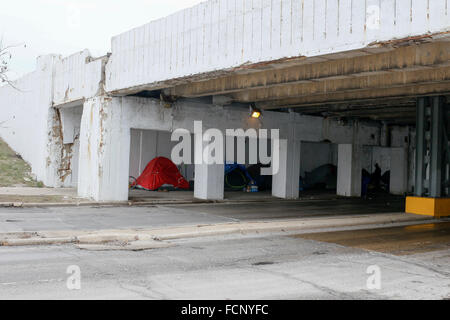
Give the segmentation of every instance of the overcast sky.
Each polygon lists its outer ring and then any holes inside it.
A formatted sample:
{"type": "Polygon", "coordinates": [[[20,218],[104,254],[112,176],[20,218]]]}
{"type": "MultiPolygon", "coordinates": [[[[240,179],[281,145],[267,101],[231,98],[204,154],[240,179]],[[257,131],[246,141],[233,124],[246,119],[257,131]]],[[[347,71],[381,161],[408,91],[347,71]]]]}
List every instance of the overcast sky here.
{"type": "Polygon", "coordinates": [[[12,50],[13,56],[11,67],[14,73],[9,77],[14,78],[34,70],[37,56],[50,53],[68,55],[86,48],[90,50],[93,56],[101,56],[110,51],[110,43],[111,37],[133,28],[147,23],[155,19],[166,16],[174,12],[194,5],[203,1],[200,0],[13,0],[2,1],[0,12],[0,35],[6,45],[26,44],[26,48],[18,47],[12,50]]]}

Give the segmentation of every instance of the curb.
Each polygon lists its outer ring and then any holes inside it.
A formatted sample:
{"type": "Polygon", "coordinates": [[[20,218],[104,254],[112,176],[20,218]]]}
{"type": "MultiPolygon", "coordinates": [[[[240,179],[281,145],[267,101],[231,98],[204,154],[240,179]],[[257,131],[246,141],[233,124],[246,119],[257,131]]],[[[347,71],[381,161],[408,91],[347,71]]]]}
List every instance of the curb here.
{"type": "Polygon", "coordinates": [[[395,214],[399,217],[392,218],[392,214],[380,216],[351,216],[312,218],[308,218],[296,220],[277,221],[265,222],[251,222],[198,226],[195,228],[186,228],[180,227],[176,228],[156,230],[152,230],[152,235],[159,240],[174,240],[179,239],[234,234],[265,233],[278,232],[287,232],[307,230],[315,230],[331,228],[348,227],[352,227],[368,225],[387,225],[397,223],[402,223],[417,222],[422,223],[426,221],[430,221],[437,222],[427,217],[403,214],[395,214]]]}
{"type": "Polygon", "coordinates": [[[190,200],[161,200],[139,201],[134,201],[102,202],[86,202],[66,203],[68,202],[52,203],[48,202],[44,203],[20,202],[0,202],[0,208],[21,208],[52,207],[100,207],[123,206],[144,206],[167,205],[212,204],[229,204],[252,203],[265,203],[288,202],[319,201],[330,201],[340,199],[337,197],[331,197],[329,198],[302,198],[290,200],[286,199],[271,198],[263,199],[252,199],[232,200],[228,199],[222,200],[200,200],[196,199],[190,200]]]}
{"type": "Polygon", "coordinates": [[[57,231],[21,233],[19,239],[17,233],[10,233],[0,234],[0,246],[25,246],[71,244],[99,245],[114,242],[121,242],[150,241],[155,240],[162,241],[202,237],[236,234],[252,234],[278,232],[288,232],[306,230],[314,230],[330,228],[348,227],[370,225],[388,225],[396,223],[422,223],[431,221],[438,222],[428,217],[395,213],[397,214],[387,214],[355,216],[348,216],[321,218],[309,218],[293,220],[281,220],[265,222],[241,222],[210,225],[171,227],[159,229],[127,230],[70,231],[57,231]]]}
{"type": "Polygon", "coordinates": [[[62,238],[41,238],[19,239],[8,239],[0,240],[0,246],[28,246],[49,245],[56,245],[63,244],[76,243],[76,239],[68,237],[64,237],[62,238]]]}
{"type": "Polygon", "coordinates": [[[39,207],[77,207],[100,206],[124,206],[128,205],[128,202],[113,202],[103,203],[93,202],[71,203],[64,202],[58,203],[49,203],[51,202],[43,203],[21,202],[16,202],[12,203],[8,202],[0,202],[0,207],[7,208],[29,208],[34,207],[32,208],[39,207]]]}
{"type": "Polygon", "coordinates": [[[171,247],[176,245],[171,243],[152,240],[147,241],[143,240],[137,240],[137,241],[115,244],[116,243],[102,244],[77,244],[76,246],[78,249],[90,251],[139,251],[155,249],[166,248],[171,247]]]}

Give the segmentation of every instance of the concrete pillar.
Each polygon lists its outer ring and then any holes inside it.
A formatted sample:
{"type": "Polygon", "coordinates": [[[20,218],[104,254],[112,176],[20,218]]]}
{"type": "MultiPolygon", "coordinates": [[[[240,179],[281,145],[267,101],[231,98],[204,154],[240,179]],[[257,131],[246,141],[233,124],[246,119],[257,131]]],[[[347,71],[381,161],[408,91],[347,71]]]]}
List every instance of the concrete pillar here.
{"type": "Polygon", "coordinates": [[[128,199],[128,184],[129,168],[130,146],[130,129],[127,124],[126,117],[126,112],[124,112],[121,98],[99,97],[87,100],[84,105],[80,131],[80,153],[79,166],[78,195],[87,198],[91,198],[97,201],[124,201],[128,199]]]}
{"type": "MultiPolygon", "coordinates": [[[[225,167],[222,158],[222,164],[207,164],[206,160],[210,160],[203,158],[203,153],[204,149],[210,142],[203,142],[203,148],[195,147],[195,159],[203,159],[202,164],[195,164],[195,172],[194,195],[195,198],[205,200],[224,200],[224,179],[225,167]]],[[[195,143],[201,143],[196,140],[195,143]]],[[[223,147],[223,140],[222,142],[222,149],[223,147]]]]}
{"type": "Polygon", "coordinates": [[[389,127],[386,122],[383,122],[381,127],[380,130],[380,146],[384,147],[388,147],[390,144],[390,137],[389,133],[390,131],[389,127]]]}
{"type": "Polygon", "coordinates": [[[390,177],[390,193],[396,195],[403,195],[407,192],[408,186],[408,150],[405,148],[391,148],[391,154],[390,177]]]}
{"type": "MultiPolygon", "coordinates": [[[[279,141],[279,169],[278,173],[274,174],[272,178],[272,196],[285,199],[297,199],[299,195],[300,160],[300,141],[281,139],[279,141]]],[[[272,154],[276,149],[272,146],[272,154]]]]}
{"type": "Polygon", "coordinates": [[[340,144],[338,148],[338,172],[337,191],[337,195],[348,197],[361,197],[362,175],[362,167],[361,163],[362,151],[362,146],[354,144],[340,144]]]}

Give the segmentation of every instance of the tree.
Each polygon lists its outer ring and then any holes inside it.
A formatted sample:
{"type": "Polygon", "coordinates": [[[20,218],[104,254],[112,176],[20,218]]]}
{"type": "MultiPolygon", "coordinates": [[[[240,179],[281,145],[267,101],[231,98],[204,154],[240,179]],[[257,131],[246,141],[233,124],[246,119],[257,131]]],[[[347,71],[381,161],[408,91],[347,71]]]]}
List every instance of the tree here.
{"type": "MultiPolygon", "coordinates": [[[[8,76],[8,72],[10,71],[9,66],[10,62],[12,58],[12,55],[10,51],[11,48],[18,47],[16,46],[3,46],[3,42],[0,38],[0,85],[5,84],[5,83],[13,87],[14,88],[16,88],[11,81],[8,76]]],[[[26,47],[25,44],[24,47],[26,47]]]]}
{"type": "Polygon", "coordinates": [[[10,81],[7,74],[9,70],[9,64],[11,60],[12,56],[9,50],[12,47],[4,47],[2,41],[0,41],[0,82],[1,84],[6,83],[10,84],[10,81]]]}
{"type": "MultiPolygon", "coordinates": [[[[13,88],[20,91],[20,90],[16,88],[10,79],[8,78],[9,64],[12,58],[12,53],[11,55],[10,49],[14,47],[15,46],[3,46],[3,42],[1,38],[0,41],[0,86],[6,83],[7,84],[9,85],[13,88]]],[[[7,121],[0,121],[0,128],[3,128],[3,124],[7,121]]]]}

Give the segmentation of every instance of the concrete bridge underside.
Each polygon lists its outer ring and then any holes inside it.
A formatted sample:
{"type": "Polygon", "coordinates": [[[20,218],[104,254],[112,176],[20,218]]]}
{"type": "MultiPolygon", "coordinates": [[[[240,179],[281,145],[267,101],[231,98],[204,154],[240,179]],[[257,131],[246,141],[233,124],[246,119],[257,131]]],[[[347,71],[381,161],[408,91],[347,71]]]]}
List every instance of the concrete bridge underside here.
{"type": "Polygon", "coordinates": [[[182,98],[206,98],[226,104],[238,103],[243,104],[253,103],[262,110],[278,110],[289,109],[302,114],[341,118],[371,119],[399,124],[415,124],[416,97],[450,94],[450,42],[430,41],[429,37],[424,37],[379,44],[373,48],[338,54],[307,59],[302,58],[288,59],[250,66],[242,70],[237,70],[225,76],[199,81],[191,80],[187,83],[174,85],[167,81],[166,87],[154,89],[151,85],[137,92],[125,90],[114,93],[120,95],[157,96],[160,92],[164,100],[173,101],[182,98]]]}
{"type": "MultiPolygon", "coordinates": [[[[145,97],[159,97],[169,105],[181,99],[203,99],[213,104],[236,106],[252,105],[263,111],[286,112],[335,119],[369,120],[389,125],[406,125],[415,126],[417,119],[417,102],[424,97],[440,96],[444,105],[449,103],[450,93],[450,40],[443,38],[436,40],[429,36],[423,36],[379,43],[371,47],[353,51],[310,58],[301,57],[284,59],[242,67],[211,78],[193,78],[166,82],[114,92],[115,95],[135,95],[145,97]]],[[[360,195],[360,165],[361,149],[353,143],[339,146],[339,169],[342,182],[338,180],[338,194],[346,196],[360,195]]],[[[283,182],[276,185],[286,187],[285,192],[272,194],[282,198],[294,198],[298,196],[297,183],[290,181],[289,176],[298,176],[296,166],[286,165],[283,182]]],[[[299,160],[294,156],[290,157],[290,150],[295,154],[300,149],[294,141],[298,138],[290,137],[285,145],[284,161],[288,164],[299,160]]],[[[392,152],[392,156],[400,158],[398,168],[400,173],[405,171],[405,166],[413,166],[401,150],[392,152]]],[[[448,181],[444,176],[448,166],[444,156],[442,160],[442,177],[448,181]]],[[[449,111],[443,111],[445,127],[449,122],[449,111]]],[[[415,209],[416,214],[424,209],[415,209]]],[[[207,179],[201,182],[208,185],[207,179]]],[[[398,172],[392,172],[395,177],[398,172]]],[[[445,142],[449,138],[445,135],[445,142]]]]}

